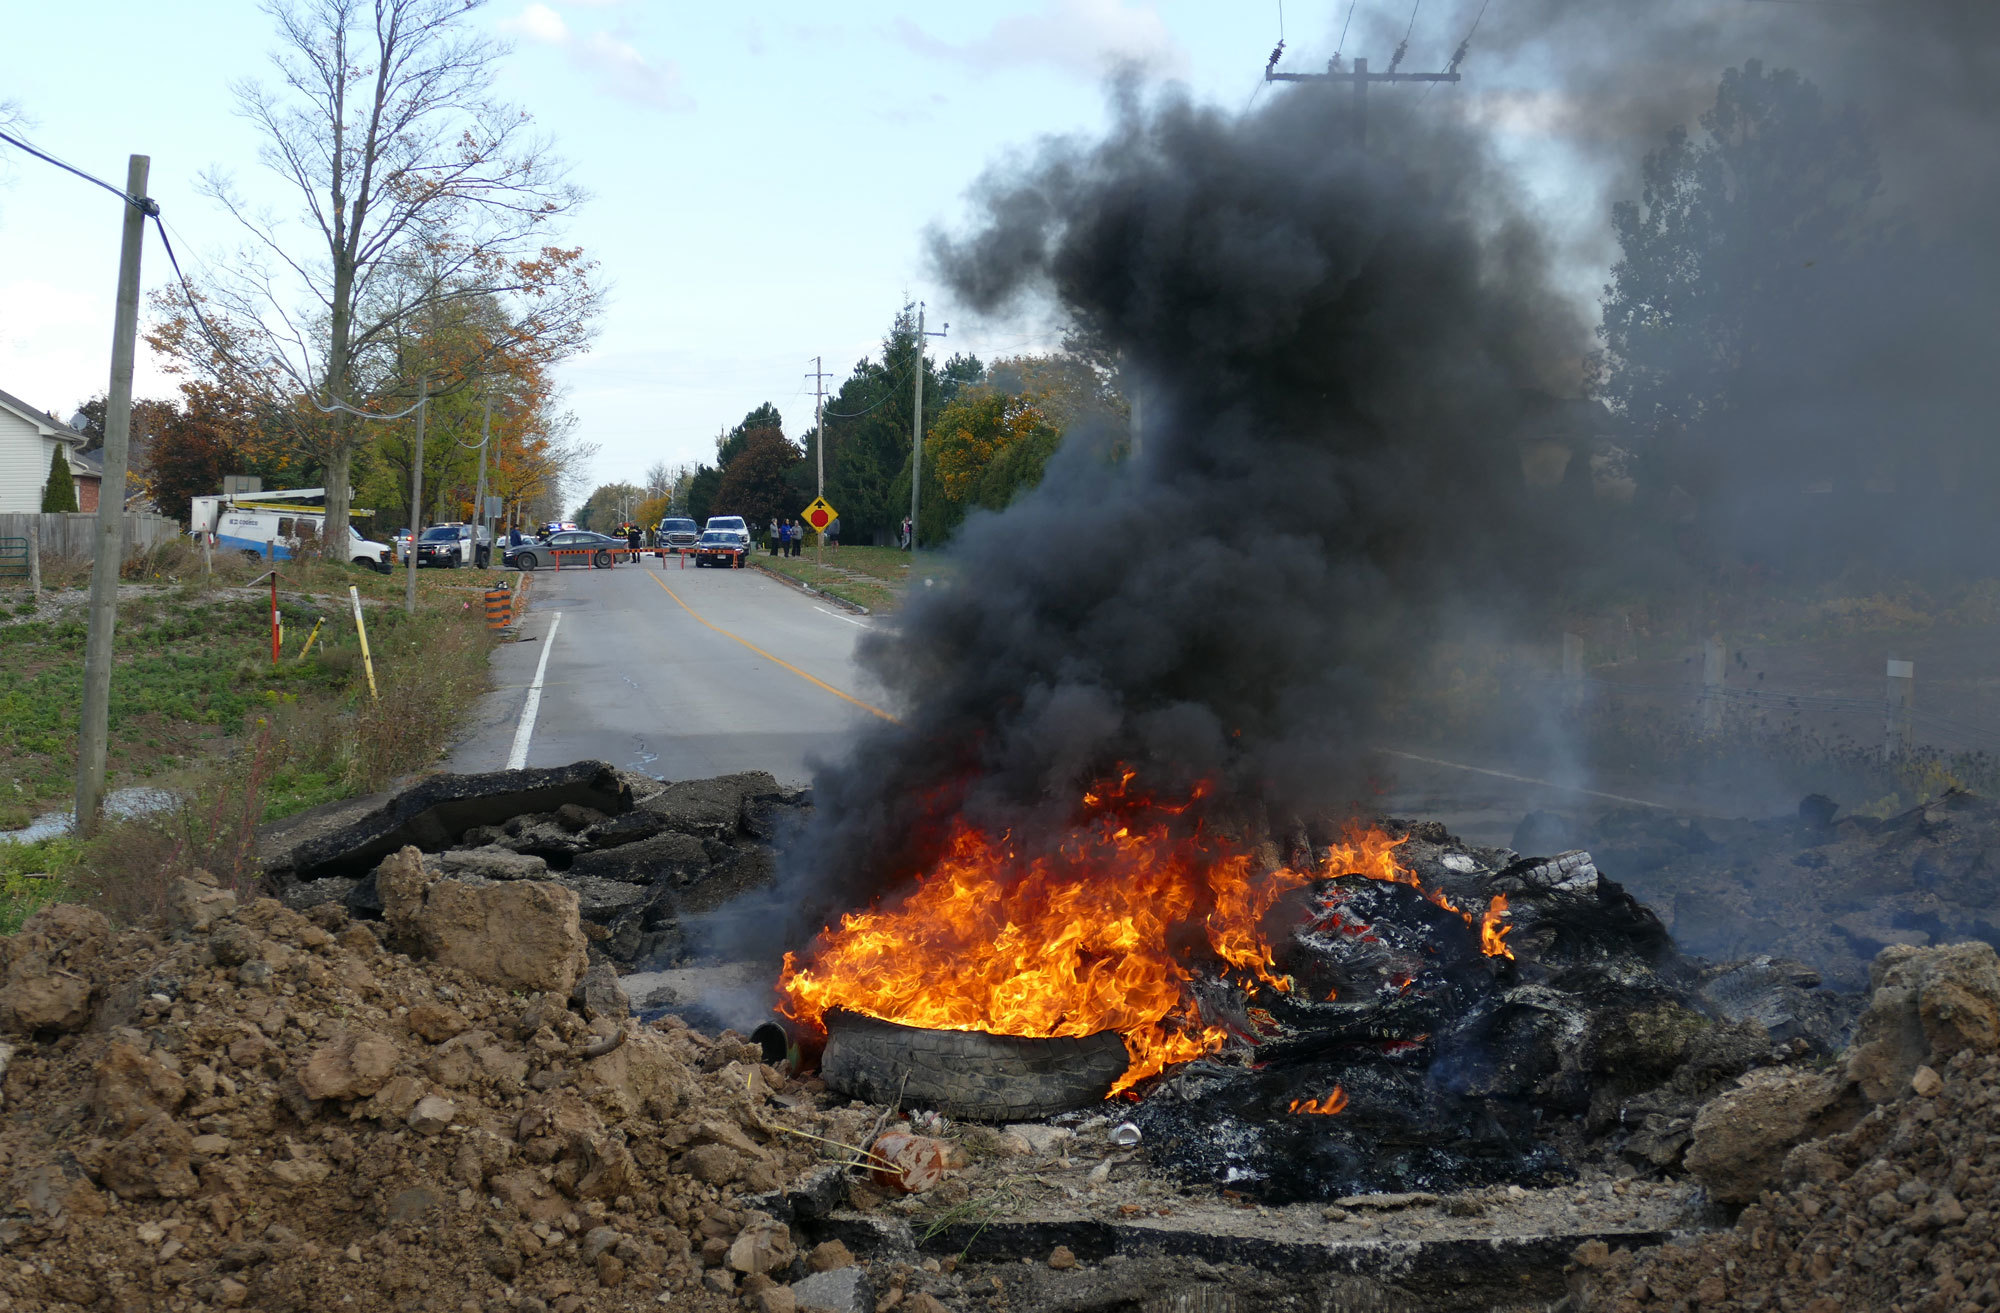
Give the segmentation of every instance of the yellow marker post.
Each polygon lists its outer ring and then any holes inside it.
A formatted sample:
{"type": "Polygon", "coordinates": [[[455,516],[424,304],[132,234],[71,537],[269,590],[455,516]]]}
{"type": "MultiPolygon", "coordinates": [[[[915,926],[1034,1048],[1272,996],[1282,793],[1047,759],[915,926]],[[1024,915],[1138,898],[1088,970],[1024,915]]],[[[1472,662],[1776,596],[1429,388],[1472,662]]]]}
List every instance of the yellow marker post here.
{"type": "Polygon", "coordinates": [[[316,619],[312,629],[296,660],[303,661],[313,645],[324,622],[323,616],[316,619]]]}
{"type": "Polygon", "coordinates": [[[361,603],[358,594],[358,587],[350,585],[350,593],[359,641],[372,699],[379,699],[364,623],[361,603]]]}

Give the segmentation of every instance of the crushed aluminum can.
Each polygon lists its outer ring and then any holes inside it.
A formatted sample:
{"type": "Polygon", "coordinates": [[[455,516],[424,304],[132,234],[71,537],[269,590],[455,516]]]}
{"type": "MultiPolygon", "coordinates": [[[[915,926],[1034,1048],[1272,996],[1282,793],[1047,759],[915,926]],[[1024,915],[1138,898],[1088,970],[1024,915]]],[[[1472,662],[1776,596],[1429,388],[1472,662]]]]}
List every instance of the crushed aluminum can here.
{"type": "Polygon", "coordinates": [[[1109,1143],[1121,1147],[1131,1147],[1140,1143],[1142,1136],[1140,1129],[1133,1123],[1128,1121],[1119,1124],[1108,1133],[1109,1143]]]}

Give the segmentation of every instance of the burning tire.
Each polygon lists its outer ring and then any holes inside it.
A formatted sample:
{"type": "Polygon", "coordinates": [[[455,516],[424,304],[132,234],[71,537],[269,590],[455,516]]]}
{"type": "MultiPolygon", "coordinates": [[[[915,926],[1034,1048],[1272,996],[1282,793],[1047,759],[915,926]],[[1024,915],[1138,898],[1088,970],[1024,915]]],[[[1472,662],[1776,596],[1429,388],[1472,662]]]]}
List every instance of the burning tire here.
{"type": "Polygon", "coordinates": [[[947,1114],[981,1121],[1014,1121],[1038,1118],[1087,1106],[1103,1100],[1130,1062],[1122,1037],[1110,1031],[1084,1037],[1038,1038],[915,1028],[846,1012],[827,1014],[828,1039],[821,1063],[822,1078],[834,1090],[875,1103],[904,1102],[932,1107],[947,1114]]]}

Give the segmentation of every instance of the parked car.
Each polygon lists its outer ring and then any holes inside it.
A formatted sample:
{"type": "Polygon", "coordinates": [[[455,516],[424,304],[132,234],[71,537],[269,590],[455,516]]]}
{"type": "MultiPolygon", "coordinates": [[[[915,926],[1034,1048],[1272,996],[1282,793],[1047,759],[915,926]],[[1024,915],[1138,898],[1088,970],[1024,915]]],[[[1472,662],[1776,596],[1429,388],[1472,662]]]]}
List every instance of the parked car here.
{"type": "Polygon", "coordinates": [[[417,567],[457,568],[469,563],[483,568],[490,563],[491,549],[490,535],[485,528],[463,523],[436,524],[424,530],[417,544],[417,567]]]}
{"type": "Polygon", "coordinates": [[[712,529],[702,534],[693,550],[696,567],[719,565],[725,568],[742,568],[750,550],[747,532],[712,529]]]}
{"type": "Polygon", "coordinates": [[[626,548],[625,541],[588,530],[565,530],[549,533],[540,543],[525,543],[517,548],[509,547],[503,555],[503,563],[518,569],[531,571],[544,564],[556,565],[559,559],[551,553],[558,549],[563,550],[562,564],[579,564],[586,558],[569,553],[591,552],[587,560],[594,568],[611,568],[613,561],[612,550],[626,548]]]}
{"type": "Polygon", "coordinates": [[[658,547],[669,550],[679,550],[693,547],[698,540],[700,533],[694,520],[687,518],[670,517],[662,519],[658,527],[658,547]]]}
{"type": "Polygon", "coordinates": [[[749,533],[748,525],[742,516],[710,516],[704,526],[704,532],[723,530],[732,530],[743,534],[747,540],[749,533]]]}

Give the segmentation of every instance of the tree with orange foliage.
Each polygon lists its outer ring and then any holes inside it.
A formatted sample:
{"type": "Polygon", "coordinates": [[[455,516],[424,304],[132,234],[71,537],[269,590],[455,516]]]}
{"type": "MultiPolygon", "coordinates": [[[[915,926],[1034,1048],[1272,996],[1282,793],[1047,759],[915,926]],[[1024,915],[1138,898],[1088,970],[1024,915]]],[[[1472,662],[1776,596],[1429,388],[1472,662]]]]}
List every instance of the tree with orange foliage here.
{"type": "Polygon", "coordinates": [[[940,533],[949,533],[973,508],[1001,509],[1023,490],[1039,483],[1049,460],[1070,430],[1089,423],[1116,440],[1127,424],[1125,402],[1107,387],[1100,372],[1080,356],[1068,352],[1049,356],[1026,356],[994,362],[982,382],[963,388],[937,416],[926,437],[926,477],[934,480],[933,524],[940,533]]]}

